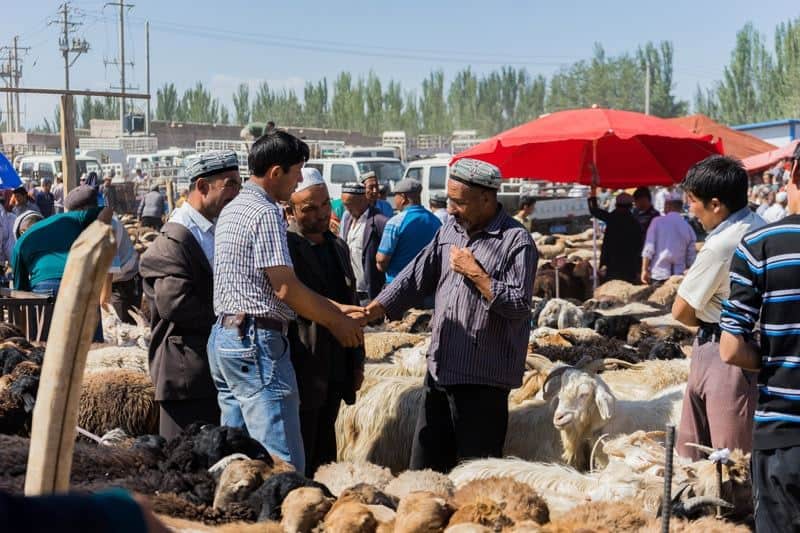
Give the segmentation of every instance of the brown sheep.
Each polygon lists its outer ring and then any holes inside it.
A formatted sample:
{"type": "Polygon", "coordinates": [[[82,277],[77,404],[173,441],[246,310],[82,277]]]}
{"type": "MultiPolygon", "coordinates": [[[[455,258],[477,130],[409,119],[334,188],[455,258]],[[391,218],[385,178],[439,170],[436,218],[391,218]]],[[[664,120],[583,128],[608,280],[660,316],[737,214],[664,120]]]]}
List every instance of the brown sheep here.
{"type": "Polygon", "coordinates": [[[487,527],[480,524],[474,523],[460,523],[448,527],[445,531],[445,533],[492,533],[493,530],[487,527]]]}
{"type": "Polygon", "coordinates": [[[454,525],[467,523],[472,524],[478,524],[486,527],[494,531],[500,531],[513,525],[514,521],[504,513],[504,505],[493,500],[489,499],[480,499],[461,506],[458,509],[451,518],[449,524],[454,525]]]}
{"type": "Polygon", "coordinates": [[[375,533],[378,526],[378,522],[366,505],[355,502],[348,502],[342,505],[334,507],[325,517],[323,524],[325,533],[375,533]]]}
{"type": "Polygon", "coordinates": [[[669,278],[648,297],[647,302],[664,307],[671,307],[677,294],[678,288],[683,279],[683,276],[677,275],[669,278]]]}
{"type": "Polygon", "coordinates": [[[401,500],[397,510],[395,524],[395,533],[432,533],[444,530],[453,512],[453,508],[447,500],[430,492],[420,491],[410,493],[401,500]]]}
{"type": "Polygon", "coordinates": [[[387,323],[385,327],[387,331],[410,333],[424,333],[430,331],[430,321],[432,317],[432,310],[412,309],[406,312],[402,320],[387,323]]]}
{"type": "Polygon", "coordinates": [[[321,489],[314,487],[300,487],[289,493],[284,500],[281,507],[282,520],[281,525],[286,533],[308,533],[322,521],[331,508],[334,499],[325,496],[321,489]]]}
{"type": "Polygon", "coordinates": [[[320,466],[315,473],[314,480],[328,487],[331,492],[337,497],[346,489],[362,483],[373,485],[382,491],[394,477],[389,469],[364,461],[353,462],[345,461],[340,461],[320,466]]]}
{"type": "Polygon", "coordinates": [[[513,522],[531,520],[543,525],[549,521],[549,510],[546,502],[528,485],[510,478],[493,477],[491,478],[473,480],[459,488],[455,494],[454,499],[456,505],[463,506],[478,501],[490,500],[504,506],[504,512],[513,522]]]}
{"type": "Polygon", "coordinates": [[[620,531],[636,531],[645,526],[650,518],[642,509],[631,504],[618,502],[593,502],[580,505],[543,527],[543,531],[547,533],[571,533],[578,530],[613,533],[620,531]]]}
{"type": "Polygon", "coordinates": [[[221,474],[215,490],[213,505],[214,509],[221,509],[233,503],[246,501],[251,494],[262,485],[266,478],[273,474],[273,467],[263,461],[246,459],[232,461],[221,474]]]}
{"type": "Polygon", "coordinates": [[[610,297],[618,299],[625,303],[629,303],[635,301],[641,301],[647,298],[652,293],[652,288],[647,285],[636,285],[620,280],[610,280],[597,287],[594,292],[593,297],[596,299],[601,299],[605,297],[610,297]]]}
{"type": "Polygon", "coordinates": [[[357,502],[366,505],[379,505],[387,507],[393,510],[397,508],[398,500],[397,498],[386,494],[374,486],[364,483],[360,483],[341,492],[333,506],[335,507],[350,502],[357,502]]]}
{"type": "Polygon", "coordinates": [[[389,332],[373,332],[364,334],[364,341],[365,353],[367,360],[373,362],[388,361],[390,356],[399,348],[407,347],[411,347],[423,341],[425,336],[417,334],[387,331],[389,332]]]}
{"type": "Polygon", "coordinates": [[[101,435],[115,428],[122,428],[128,435],[135,436],[158,433],[158,407],[154,399],[155,389],[148,375],[128,370],[110,370],[92,373],[84,376],[78,416],[78,425],[89,432],[101,435]]]}

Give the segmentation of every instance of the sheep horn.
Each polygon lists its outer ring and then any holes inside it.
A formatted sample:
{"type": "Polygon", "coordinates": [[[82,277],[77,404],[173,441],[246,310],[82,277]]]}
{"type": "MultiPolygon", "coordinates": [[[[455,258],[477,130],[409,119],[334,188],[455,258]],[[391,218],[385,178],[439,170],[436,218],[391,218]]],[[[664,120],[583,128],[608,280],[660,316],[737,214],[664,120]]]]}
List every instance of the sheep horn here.
{"type": "Polygon", "coordinates": [[[532,369],[536,370],[540,372],[545,372],[550,370],[554,365],[552,361],[543,356],[539,354],[534,353],[526,357],[526,364],[532,369]]]}
{"type": "Polygon", "coordinates": [[[603,360],[605,365],[605,369],[609,370],[614,366],[615,366],[627,369],[642,369],[643,365],[640,363],[633,363],[619,359],[615,358],[605,358],[603,360]]]}
{"type": "Polygon", "coordinates": [[[590,456],[590,472],[595,472],[595,453],[597,449],[598,444],[604,441],[610,434],[606,433],[600,436],[596,441],[592,448],[590,456]]]}
{"type": "Polygon", "coordinates": [[[102,444],[102,438],[78,426],[76,426],[76,429],[79,434],[84,436],[98,443],[98,444],[102,444]]]}
{"type": "Polygon", "coordinates": [[[681,504],[683,509],[688,516],[697,508],[705,506],[714,506],[729,509],[734,509],[733,505],[723,499],[711,496],[692,497],[688,499],[681,504]]]}
{"type": "Polygon", "coordinates": [[[687,442],[685,445],[688,446],[693,447],[707,454],[712,454],[715,450],[715,449],[711,447],[694,443],[687,442]]]}

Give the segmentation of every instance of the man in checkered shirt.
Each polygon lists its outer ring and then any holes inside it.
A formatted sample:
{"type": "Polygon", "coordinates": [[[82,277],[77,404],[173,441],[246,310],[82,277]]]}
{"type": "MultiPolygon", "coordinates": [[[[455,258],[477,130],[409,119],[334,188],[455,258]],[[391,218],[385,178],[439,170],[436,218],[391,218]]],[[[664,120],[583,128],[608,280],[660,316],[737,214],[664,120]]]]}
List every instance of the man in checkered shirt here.
{"type": "Polygon", "coordinates": [[[221,425],[243,427],[272,453],[292,464],[300,472],[304,472],[304,453],[299,421],[299,394],[286,335],[288,324],[298,314],[325,327],[346,347],[355,347],[364,343],[360,322],[345,313],[358,313],[361,309],[339,305],[310,290],[296,278],[286,240],[286,225],[279,202],[288,200],[302,176],[301,170],[309,154],[308,146],[292,135],[278,130],[265,134],[254,143],[250,151],[248,162],[252,175],[237,198],[227,205],[218,218],[215,233],[214,276],[214,308],[218,317],[208,341],[209,361],[221,411],[221,425]]]}

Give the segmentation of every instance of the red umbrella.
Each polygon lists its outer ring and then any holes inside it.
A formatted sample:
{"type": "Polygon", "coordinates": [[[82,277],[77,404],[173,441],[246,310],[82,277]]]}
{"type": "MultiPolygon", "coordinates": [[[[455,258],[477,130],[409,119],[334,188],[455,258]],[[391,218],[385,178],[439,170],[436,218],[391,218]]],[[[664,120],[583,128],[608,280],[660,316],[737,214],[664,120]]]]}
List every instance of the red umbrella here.
{"type": "Polygon", "coordinates": [[[600,185],[612,188],[655,185],[669,185],[681,181],[692,165],[710,155],[723,153],[721,142],[712,143],[712,135],[700,136],[663,119],[633,112],[593,108],[556,112],[501,133],[455,156],[452,162],[467,157],[486,161],[499,167],[504,177],[516,177],[561,182],[592,184],[592,163],[596,165],[600,185]]]}

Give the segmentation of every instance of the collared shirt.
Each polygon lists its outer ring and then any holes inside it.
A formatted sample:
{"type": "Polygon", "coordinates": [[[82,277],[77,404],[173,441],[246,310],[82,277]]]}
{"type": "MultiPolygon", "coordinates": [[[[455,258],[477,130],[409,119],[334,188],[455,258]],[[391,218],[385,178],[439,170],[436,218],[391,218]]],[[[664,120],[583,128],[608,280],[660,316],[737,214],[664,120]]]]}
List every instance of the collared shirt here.
{"type": "Polygon", "coordinates": [[[703,322],[714,324],[719,323],[723,301],[728,298],[730,292],[729,277],[729,270],[734,251],[745,234],[759,228],[766,223],[746,206],[731,215],[707,235],[703,248],[698,253],[694,263],[688,271],[678,290],[678,295],[694,308],[697,319],[703,322]]]}
{"type": "Polygon", "coordinates": [[[499,207],[498,212],[485,229],[471,236],[451,217],[433,239],[376,298],[390,319],[401,318],[405,310],[421,303],[428,296],[435,295],[431,342],[428,354],[428,369],[441,385],[468,384],[483,384],[508,389],[521,385],[530,331],[530,306],[538,254],[529,233],[499,207]],[[469,248],[478,262],[491,278],[492,301],[486,300],[475,285],[450,267],[450,251],[453,246],[469,248]]]}
{"type": "Polygon", "coordinates": [[[57,183],[53,185],[51,191],[54,198],[54,207],[64,209],[64,187],[63,183],[57,183]]]}
{"type": "Polygon", "coordinates": [[[431,240],[441,226],[441,221],[429,211],[420,205],[411,205],[387,221],[378,250],[382,255],[391,256],[386,272],[386,282],[390,283],[399,273],[431,240]]]}
{"type": "Polygon", "coordinates": [[[655,218],[650,224],[641,256],[651,260],[651,276],[653,280],[667,280],[670,276],[683,274],[692,264],[696,256],[695,242],[696,238],[694,231],[678,212],[670,212],[665,215],[655,218]]]}
{"type": "Polygon", "coordinates": [[[265,269],[281,266],[293,267],[286,236],[287,226],[281,207],[259,186],[248,181],[243,187],[239,195],[224,208],[218,219],[215,232],[214,275],[214,308],[216,314],[234,314],[242,312],[255,316],[266,316],[287,322],[295,318],[295,312],[277,297],[265,269]]]}
{"type": "Polygon", "coordinates": [[[348,233],[346,242],[350,251],[350,259],[356,280],[356,290],[360,292],[367,292],[368,290],[364,274],[363,259],[363,242],[365,229],[369,211],[365,210],[360,217],[352,222],[348,233]]]}
{"type": "Polygon", "coordinates": [[[187,202],[180,207],[175,209],[170,216],[170,222],[178,223],[186,228],[194,237],[200,246],[210,265],[213,267],[214,263],[214,240],[215,228],[214,223],[208,220],[187,202]]]}
{"type": "Polygon", "coordinates": [[[433,213],[440,221],[443,226],[447,221],[447,219],[449,215],[446,208],[439,208],[435,210],[434,209],[433,213]]]}

